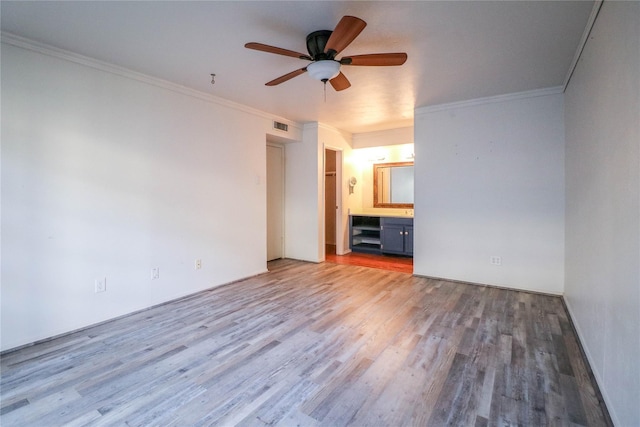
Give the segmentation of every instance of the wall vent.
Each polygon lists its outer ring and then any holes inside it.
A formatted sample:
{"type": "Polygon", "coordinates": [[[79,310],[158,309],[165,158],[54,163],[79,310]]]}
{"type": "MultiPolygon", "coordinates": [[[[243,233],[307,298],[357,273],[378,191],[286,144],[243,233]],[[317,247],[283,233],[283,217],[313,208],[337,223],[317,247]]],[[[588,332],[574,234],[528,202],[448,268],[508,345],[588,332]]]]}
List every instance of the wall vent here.
{"type": "Polygon", "coordinates": [[[273,127],[276,129],[286,132],[288,132],[288,126],[287,124],[275,121],[273,123],[273,127]]]}

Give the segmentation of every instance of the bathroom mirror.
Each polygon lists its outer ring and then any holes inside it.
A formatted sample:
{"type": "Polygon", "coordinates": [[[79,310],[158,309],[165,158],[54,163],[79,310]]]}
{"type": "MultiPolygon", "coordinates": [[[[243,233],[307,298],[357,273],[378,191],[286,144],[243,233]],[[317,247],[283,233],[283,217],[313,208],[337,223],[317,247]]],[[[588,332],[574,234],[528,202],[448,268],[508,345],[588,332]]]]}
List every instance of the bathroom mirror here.
{"type": "Polygon", "coordinates": [[[373,164],[374,191],[373,200],[373,206],[381,208],[413,208],[414,184],[414,166],[413,162],[398,162],[394,163],[373,164]]]}

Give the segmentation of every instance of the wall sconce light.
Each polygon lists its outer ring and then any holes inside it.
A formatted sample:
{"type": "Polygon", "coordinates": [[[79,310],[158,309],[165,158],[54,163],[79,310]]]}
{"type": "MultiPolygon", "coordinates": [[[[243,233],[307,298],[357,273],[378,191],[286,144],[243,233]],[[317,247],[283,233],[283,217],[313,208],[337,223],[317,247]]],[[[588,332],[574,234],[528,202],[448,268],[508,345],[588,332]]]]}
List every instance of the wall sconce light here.
{"type": "Polygon", "coordinates": [[[352,176],[349,181],[349,194],[353,194],[354,188],[354,187],[357,183],[357,179],[356,178],[352,176]]]}

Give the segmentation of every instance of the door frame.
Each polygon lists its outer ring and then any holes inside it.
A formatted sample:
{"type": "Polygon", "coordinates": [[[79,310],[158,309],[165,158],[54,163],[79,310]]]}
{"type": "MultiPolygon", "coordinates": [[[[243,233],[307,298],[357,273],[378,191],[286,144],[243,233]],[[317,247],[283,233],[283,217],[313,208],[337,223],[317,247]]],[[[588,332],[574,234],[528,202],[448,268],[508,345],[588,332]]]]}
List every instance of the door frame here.
{"type": "MultiPolygon", "coordinates": [[[[343,212],[342,178],[343,172],[343,149],[329,145],[323,143],[323,180],[322,184],[323,194],[322,201],[323,205],[322,212],[325,212],[326,207],[325,204],[326,194],[325,181],[324,177],[326,172],[326,149],[335,152],[336,158],[336,208],[335,218],[336,224],[336,234],[335,238],[336,242],[336,255],[345,255],[344,246],[344,228],[342,212],[343,212]]],[[[325,234],[326,226],[323,214],[322,247],[326,249],[326,238],[325,234]]],[[[325,249],[323,249],[323,254],[325,253],[325,249]]]]}

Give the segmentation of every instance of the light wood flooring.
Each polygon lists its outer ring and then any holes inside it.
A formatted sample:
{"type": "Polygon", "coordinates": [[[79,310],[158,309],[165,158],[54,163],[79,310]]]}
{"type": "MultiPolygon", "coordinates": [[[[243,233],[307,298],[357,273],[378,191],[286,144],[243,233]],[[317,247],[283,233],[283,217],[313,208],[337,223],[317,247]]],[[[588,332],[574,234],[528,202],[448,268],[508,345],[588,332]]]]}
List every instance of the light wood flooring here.
{"type": "Polygon", "coordinates": [[[413,273],[413,258],[401,256],[381,255],[352,252],[345,255],[336,255],[336,245],[325,245],[325,258],[326,262],[367,267],[407,273],[413,273]]]}
{"type": "Polygon", "coordinates": [[[26,348],[1,355],[1,426],[202,426],[219,425],[264,426],[268,425],[297,426],[499,426],[600,426],[608,424],[560,298],[416,277],[403,273],[328,263],[316,264],[281,259],[269,264],[270,273],[221,287],[26,348]]]}

